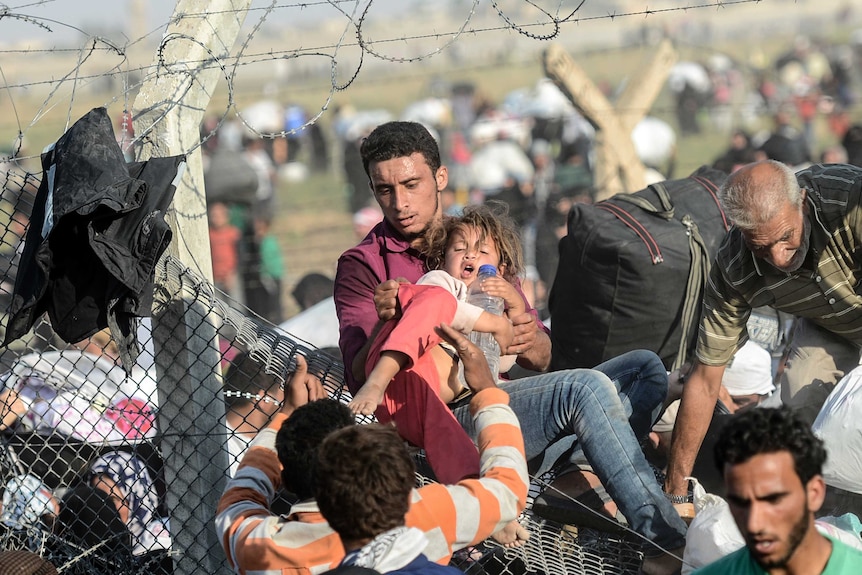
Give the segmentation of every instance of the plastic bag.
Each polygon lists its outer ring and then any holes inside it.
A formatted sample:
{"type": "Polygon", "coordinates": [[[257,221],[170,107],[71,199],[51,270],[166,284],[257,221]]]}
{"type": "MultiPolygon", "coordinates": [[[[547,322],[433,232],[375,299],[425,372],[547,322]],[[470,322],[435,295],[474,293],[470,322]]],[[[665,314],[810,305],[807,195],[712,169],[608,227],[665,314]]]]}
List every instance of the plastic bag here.
{"type": "Polygon", "coordinates": [[[823,476],[826,484],[855,493],[862,493],[862,419],[858,416],[862,408],[862,365],[854,369],[842,378],[829,395],[812,427],[814,433],[824,441],[828,453],[828,457],[823,469],[823,476]]]}
{"type": "Polygon", "coordinates": [[[846,513],[838,517],[832,516],[821,517],[815,521],[815,525],[818,531],[824,535],[829,536],[857,549],[862,550],[862,539],[859,534],[862,533],[862,523],[856,515],[852,513],[846,513]]]}
{"type": "Polygon", "coordinates": [[[686,575],[731,553],[744,546],[744,540],[730,512],[727,502],[717,495],[707,493],[695,478],[689,478],[694,484],[694,503],[696,514],[687,531],[686,544],[683,560],[682,575],[686,575]]]}

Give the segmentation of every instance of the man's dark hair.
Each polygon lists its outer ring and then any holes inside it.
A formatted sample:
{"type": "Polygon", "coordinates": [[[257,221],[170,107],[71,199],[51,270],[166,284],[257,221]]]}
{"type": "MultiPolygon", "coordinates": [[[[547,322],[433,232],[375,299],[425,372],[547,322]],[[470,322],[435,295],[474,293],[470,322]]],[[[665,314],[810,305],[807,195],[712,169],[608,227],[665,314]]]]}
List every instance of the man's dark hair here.
{"type": "Polygon", "coordinates": [[[276,436],[276,451],[283,468],[281,474],[284,487],[302,500],[314,498],[314,484],[313,471],[318,449],[326,436],[340,428],[355,425],[355,418],[347,406],[337,401],[323,398],[300,407],[283,423],[276,436]]]}
{"type": "Polygon", "coordinates": [[[343,540],[360,540],[372,538],[390,529],[403,525],[409,507],[410,493],[415,484],[415,468],[412,460],[395,428],[378,424],[368,424],[342,429],[329,435],[320,446],[315,469],[316,497],[321,512],[329,524],[343,540]]]}
{"type": "Polygon", "coordinates": [[[810,427],[788,407],[779,408],[757,408],[732,417],[722,431],[714,448],[715,462],[722,476],[726,464],[734,465],[743,463],[756,455],[788,451],[793,458],[795,470],[804,486],[816,475],[821,474],[827,455],[823,442],[815,436],[810,427]]]}
{"type": "Polygon", "coordinates": [[[333,296],[334,288],[334,281],[329,277],[321,273],[313,272],[305,275],[301,278],[292,291],[292,295],[303,311],[325,299],[333,296]]]}
{"type": "Polygon", "coordinates": [[[848,130],[846,131],[841,143],[847,152],[849,164],[862,167],[862,124],[857,123],[850,126],[848,130]]]}
{"type": "Polygon", "coordinates": [[[237,356],[232,362],[225,375],[224,381],[225,395],[225,401],[228,406],[240,405],[255,401],[247,394],[256,394],[259,390],[268,391],[281,384],[281,380],[273,374],[266,373],[265,368],[261,363],[253,359],[247,354],[243,353],[237,356]]]}
{"type": "Polygon", "coordinates": [[[415,122],[393,121],[381,125],[374,129],[362,142],[360,149],[360,153],[366,174],[370,176],[369,171],[369,163],[374,162],[381,162],[418,153],[422,154],[434,175],[441,166],[441,159],[438,145],[435,139],[423,125],[415,122]]]}

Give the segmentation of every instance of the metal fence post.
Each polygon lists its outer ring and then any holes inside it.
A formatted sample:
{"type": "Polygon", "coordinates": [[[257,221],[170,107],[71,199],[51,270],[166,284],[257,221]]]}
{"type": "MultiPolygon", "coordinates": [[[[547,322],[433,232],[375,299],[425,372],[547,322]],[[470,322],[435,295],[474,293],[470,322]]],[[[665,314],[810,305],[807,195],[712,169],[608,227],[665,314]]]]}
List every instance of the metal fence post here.
{"type": "MultiPolygon", "coordinates": [[[[181,575],[196,573],[216,574],[229,573],[213,524],[217,501],[224,487],[227,458],[225,451],[225,413],[221,393],[216,327],[201,302],[189,303],[173,297],[173,301],[157,301],[153,329],[158,380],[160,448],[165,460],[175,573],[181,575]]],[[[144,136],[137,160],[181,154],[196,147],[200,139],[199,130],[209,99],[223,72],[220,66],[229,56],[252,1],[248,0],[178,0],[171,23],[133,106],[135,133],[144,136]]],[[[187,155],[187,169],[177,189],[171,212],[166,217],[175,235],[167,253],[206,279],[212,277],[201,154],[198,149],[187,155]]]]}

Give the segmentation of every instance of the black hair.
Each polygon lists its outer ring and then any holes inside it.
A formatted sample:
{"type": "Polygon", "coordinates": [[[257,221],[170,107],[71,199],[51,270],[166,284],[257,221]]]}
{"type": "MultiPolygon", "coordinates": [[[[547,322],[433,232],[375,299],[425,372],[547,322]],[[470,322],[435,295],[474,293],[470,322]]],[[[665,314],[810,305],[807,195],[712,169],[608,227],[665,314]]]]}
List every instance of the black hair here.
{"type": "Polygon", "coordinates": [[[332,296],[334,291],[334,281],[329,277],[321,273],[313,272],[305,275],[301,278],[292,291],[292,295],[302,309],[304,310],[327,298],[332,296]]]}
{"type": "Polygon", "coordinates": [[[126,525],[121,519],[118,511],[111,497],[99,489],[87,483],[79,483],[69,490],[61,500],[55,529],[61,537],[87,548],[99,546],[98,556],[120,559],[131,557],[132,551],[132,536],[126,525]]]}
{"type": "Polygon", "coordinates": [[[411,492],[416,483],[414,463],[395,428],[378,424],[369,424],[345,428],[331,433],[319,447],[315,470],[316,497],[322,515],[343,540],[356,541],[371,539],[384,532],[404,524],[409,505],[411,492]]]}
{"type": "Polygon", "coordinates": [[[355,418],[347,406],[335,400],[321,399],[300,407],[283,423],[276,436],[276,451],[283,468],[281,474],[284,487],[302,500],[314,497],[314,486],[313,469],[319,446],[327,435],[336,430],[355,424],[355,418]]]}
{"type": "Polygon", "coordinates": [[[259,390],[268,391],[281,384],[281,380],[276,376],[265,371],[265,366],[251,358],[248,354],[242,353],[236,357],[228,368],[224,380],[224,389],[230,393],[225,394],[225,401],[228,406],[240,405],[254,401],[247,394],[256,394],[259,390]]]}
{"type": "Polygon", "coordinates": [[[788,407],[778,408],[757,408],[732,417],[722,431],[714,448],[715,463],[720,473],[724,474],[725,465],[732,465],[744,463],[756,455],[787,451],[793,457],[795,470],[804,486],[816,475],[821,474],[827,455],[823,441],[816,437],[808,424],[788,407]]]}
{"type": "Polygon", "coordinates": [[[362,142],[360,149],[360,153],[366,174],[370,176],[369,171],[369,163],[374,162],[380,162],[396,158],[409,156],[415,153],[421,154],[432,171],[432,174],[436,174],[441,165],[440,151],[437,142],[427,129],[421,123],[401,121],[393,121],[381,125],[374,129],[362,142]]]}

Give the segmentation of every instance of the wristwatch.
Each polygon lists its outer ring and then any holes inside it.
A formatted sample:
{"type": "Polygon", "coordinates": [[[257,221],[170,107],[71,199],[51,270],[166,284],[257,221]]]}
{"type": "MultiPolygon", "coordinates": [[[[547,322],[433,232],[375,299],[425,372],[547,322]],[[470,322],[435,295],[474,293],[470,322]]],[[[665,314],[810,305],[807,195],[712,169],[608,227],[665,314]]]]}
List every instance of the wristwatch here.
{"type": "Polygon", "coordinates": [[[664,492],[664,496],[673,504],[678,504],[693,503],[693,496],[689,494],[683,495],[677,495],[664,492]]]}

